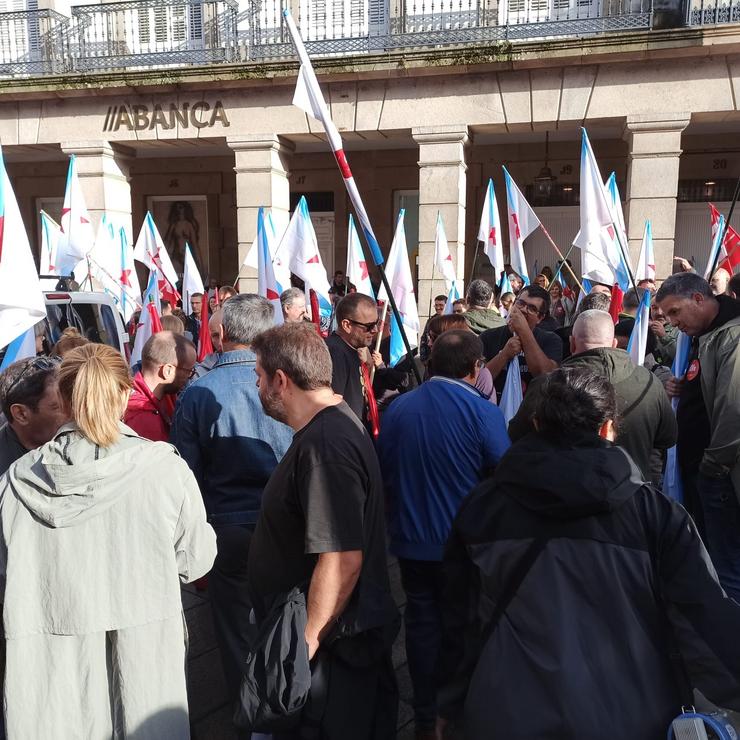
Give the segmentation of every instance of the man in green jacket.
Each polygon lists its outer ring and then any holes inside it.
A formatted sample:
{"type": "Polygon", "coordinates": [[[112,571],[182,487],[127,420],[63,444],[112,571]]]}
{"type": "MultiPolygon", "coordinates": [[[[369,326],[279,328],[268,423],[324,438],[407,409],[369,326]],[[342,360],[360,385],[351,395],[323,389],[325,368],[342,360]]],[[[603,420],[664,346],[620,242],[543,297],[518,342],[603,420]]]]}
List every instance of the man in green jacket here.
{"type": "MultiPolygon", "coordinates": [[[[615,388],[619,418],[616,442],[630,454],[645,481],[651,481],[651,453],[653,449],[664,450],[674,445],[676,440],[676,420],[667,395],[658,379],[644,367],[636,367],[624,350],[616,349],[613,320],[607,312],[594,309],[582,312],[575,322],[570,340],[571,355],[561,366],[587,368],[609,380],[615,388]]],[[[539,401],[546,376],[539,376],[531,381],[519,411],[509,423],[509,434],[513,443],[533,429],[532,417],[539,401]]]]}
{"type": "Polygon", "coordinates": [[[667,278],[656,295],[656,301],[671,324],[693,338],[686,377],[671,379],[667,385],[668,394],[679,398],[677,413],[678,429],[677,455],[682,477],[686,507],[703,515],[706,544],[722,585],[731,597],[740,600],[740,302],[726,295],[713,295],[709,283],[697,274],[679,273],[667,278]]]}
{"type": "Polygon", "coordinates": [[[506,322],[493,305],[494,293],[492,286],[484,280],[476,279],[469,284],[466,294],[466,300],[468,309],[464,316],[470,328],[477,336],[488,329],[505,326],[506,322]]]}

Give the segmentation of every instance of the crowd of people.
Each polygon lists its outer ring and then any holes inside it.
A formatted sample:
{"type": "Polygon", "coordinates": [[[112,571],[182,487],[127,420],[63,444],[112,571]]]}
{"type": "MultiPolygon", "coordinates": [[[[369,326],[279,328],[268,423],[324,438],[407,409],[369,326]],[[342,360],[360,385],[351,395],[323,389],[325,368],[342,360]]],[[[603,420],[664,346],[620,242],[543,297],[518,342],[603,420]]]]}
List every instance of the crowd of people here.
{"type": "Polygon", "coordinates": [[[203,312],[204,295],[191,295],[189,313],[162,300],[162,329],[147,339],[134,373],[120,352],[68,330],[49,353],[12,363],[0,376],[0,575],[5,645],[4,730],[8,738],[83,737],[189,738],[181,582],[207,589],[237,736],[385,740],[395,737],[399,702],[391,653],[403,621],[417,740],[575,738],[650,740],[665,735],[674,717],[698,698],[728,710],[740,707],[740,472],[740,275],[704,279],[680,263],[678,271],[661,282],[641,281],[615,307],[616,290],[598,283],[577,300],[572,286],[546,268],[529,284],[511,273],[508,292],[477,278],[451,307],[438,295],[416,352],[391,366],[388,328],[376,301],[334,274],[332,332],[325,338],[309,320],[305,293],[292,287],[281,295],[282,321],[268,299],[223,287],[203,312]],[[645,364],[636,366],[626,349],[645,290],[653,294],[645,364]],[[512,359],[518,358],[524,398],[508,424],[499,404],[512,359]],[[406,602],[402,618],[391,594],[388,558],[397,558],[406,602]],[[683,506],[662,492],[673,459],[683,484],[683,506]],[[676,378],[672,370],[681,331],[690,339],[688,371],[676,378]],[[198,342],[207,327],[214,351],[199,360],[198,342]]]}

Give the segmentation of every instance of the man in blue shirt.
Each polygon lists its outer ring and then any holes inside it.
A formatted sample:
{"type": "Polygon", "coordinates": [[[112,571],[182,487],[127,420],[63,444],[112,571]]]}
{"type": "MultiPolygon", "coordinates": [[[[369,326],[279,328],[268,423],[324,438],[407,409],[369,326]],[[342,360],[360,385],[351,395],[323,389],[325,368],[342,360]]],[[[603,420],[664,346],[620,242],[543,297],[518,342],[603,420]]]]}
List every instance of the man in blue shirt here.
{"type": "Polygon", "coordinates": [[[414,706],[418,738],[435,738],[436,710],[434,673],[441,633],[440,613],[443,551],[454,518],[463,499],[494,468],[510,445],[503,414],[474,387],[481,363],[483,348],[480,339],[470,331],[453,330],[442,333],[434,342],[430,362],[432,377],[419,388],[399,397],[383,416],[378,446],[389,512],[390,549],[399,559],[402,581],[407,598],[405,615],[407,656],[414,693],[414,706]]]}
{"type": "Polygon", "coordinates": [[[254,338],[274,325],[274,309],[267,299],[251,294],[235,295],[222,305],[221,328],[223,351],[213,369],[186,388],[177,406],[171,432],[171,440],[192,470],[200,486],[209,520],[217,535],[217,556],[208,580],[214,619],[230,700],[237,697],[247,651],[246,631],[251,605],[248,597],[246,568],[251,537],[260,512],[263,488],[293,440],[291,428],[264,415],[259,397],[255,367],[256,357],[250,348],[254,338]]]}

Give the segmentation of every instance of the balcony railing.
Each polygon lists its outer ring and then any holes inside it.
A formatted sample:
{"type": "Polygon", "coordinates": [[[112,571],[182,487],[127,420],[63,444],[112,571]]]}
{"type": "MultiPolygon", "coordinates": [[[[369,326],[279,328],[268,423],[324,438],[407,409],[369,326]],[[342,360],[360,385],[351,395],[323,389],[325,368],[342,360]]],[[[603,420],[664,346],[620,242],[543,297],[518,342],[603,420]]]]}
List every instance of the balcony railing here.
{"type": "Polygon", "coordinates": [[[740,0],[242,0],[241,13],[236,0],[122,0],[102,4],[73,6],[70,19],[52,10],[0,13],[0,76],[5,77],[126,69],[171,67],[294,58],[295,53],[282,19],[282,10],[288,3],[312,56],[343,56],[403,50],[418,50],[478,44],[486,45],[593,35],[626,30],[646,30],[667,25],[694,25],[740,22],[740,0]]]}

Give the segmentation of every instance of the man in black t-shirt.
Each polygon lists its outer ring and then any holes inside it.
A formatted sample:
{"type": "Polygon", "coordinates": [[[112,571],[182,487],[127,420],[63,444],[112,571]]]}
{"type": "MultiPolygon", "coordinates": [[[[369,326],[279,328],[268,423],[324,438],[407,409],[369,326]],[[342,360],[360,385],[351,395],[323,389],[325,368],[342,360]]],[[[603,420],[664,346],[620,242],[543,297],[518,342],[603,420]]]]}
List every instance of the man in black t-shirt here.
{"type": "Polygon", "coordinates": [[[387,569],[382,480],[376,455],[368,433],[344,401],[331,389],[332,365],[327,347],[312,328],[293,323],[264,332],[252,345],[256,355],[260,398],[267,414],[291,426],[295,432],[293,443],[272,475],[263,493],[261,514],[251,543],[248,565],[250,591],[258,620],[264,619],[274,599],[296,586],[307,589],[308,621],[305,634],[310,659],[318,659],[329,676],[319,737],[364,739],[395,737],[397,698],[390,648],[398,630],[399,616],[391,595],[387,569]]]}
{"type": "Polygon", "coordinates": [[[677,422],[678,426],[677,455],[683,481],[685,505],[696,518],[703,519],[703,532],[708,550],[723,587],[735,600],[740,601],[740,394],[740,303],[725,295],[714,296],[707,281],[694,273],[677,273],[668,278],[657,292],[655,300],[671,324],[691,337],[692,343],[685,378],[668,380],[666,389],[670,396],[678,396],[677,422]]]}
{"type": "Polygon", "coordinates": [[[529,285],[520,291],[507,317],[507,325],[484,331],[480,336],[484,349],[484,356],[499,396],[503,393],[509,361],[519,354],[522,383],[524,390],[531,379],[555,369],[562,361],[562,340],[552,332],[542,330],[539,325],[550,312],[550,297],[547,291],[536,285],[529,285]]]}

